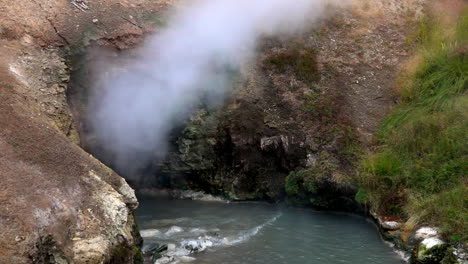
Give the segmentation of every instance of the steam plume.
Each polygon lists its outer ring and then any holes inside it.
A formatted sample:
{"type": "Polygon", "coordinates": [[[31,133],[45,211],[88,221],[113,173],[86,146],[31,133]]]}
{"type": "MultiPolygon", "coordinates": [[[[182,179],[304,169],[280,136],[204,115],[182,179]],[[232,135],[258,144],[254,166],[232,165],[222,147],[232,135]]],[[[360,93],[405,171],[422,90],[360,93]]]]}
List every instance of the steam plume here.
{"type": "Polygon", "coordinates": [[[95,99],[96,108],[91,118],[97,139],[112,156],[114,166],[130,174],[141,165],[153,159],[157,153],[164,153],[168,134],[176,122],[187,117],[201,95],[208,95],[213,101],[222,98],[223,93],[229,86],[228,79],[230,70],[235,70],[255,57],[255,46],[260,37],[295,33],[323,14],[325,2],[331,1],[314,0],[194,0],[191,5],[180,10],[173,15],[163,31],[151,37],[138,52],[139,59],[127,66],[125,71],[103,79],[99,82],[105,92],[95,99]]]}

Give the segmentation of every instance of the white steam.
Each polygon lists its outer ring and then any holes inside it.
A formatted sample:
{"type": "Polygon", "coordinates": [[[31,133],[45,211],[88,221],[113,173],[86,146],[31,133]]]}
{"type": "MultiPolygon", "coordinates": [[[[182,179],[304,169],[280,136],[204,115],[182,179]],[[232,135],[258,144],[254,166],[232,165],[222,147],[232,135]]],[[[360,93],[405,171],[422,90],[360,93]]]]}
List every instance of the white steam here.
{"type": "Polygon", "coordinates": [[[324,11],[326,1],[320,0],[209,0],[199,1],[193,0],[190,5],[176,12],[168,22],[168,27],[152,37],[137,51],[138,59],[125,67],[125,71],[101,79],[99,89],[105,92],[98,97],[94,98],[95,110],[91,119],[97,139],[110,155],[115,167],[121,170],[126,169],[128,173],[154,158],[157,153],[164,154],[168,134],[176,122],[185,119],[203,95],[211,100],[219,100],[229,85],[229,73],[237,70],[245,63],[254,58],[257,40],[265,36],[273,36],[297,32],[321,16],[324,11]]]}

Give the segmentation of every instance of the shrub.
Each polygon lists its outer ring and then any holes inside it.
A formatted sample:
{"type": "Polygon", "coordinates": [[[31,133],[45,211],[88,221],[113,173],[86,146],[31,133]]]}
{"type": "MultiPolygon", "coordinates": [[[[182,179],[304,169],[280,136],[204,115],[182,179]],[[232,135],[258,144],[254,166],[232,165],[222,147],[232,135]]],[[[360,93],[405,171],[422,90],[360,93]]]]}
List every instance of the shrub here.
{"type": "Polygon", "coordinates": [[[303,178],[295,172],[291,172],[286,178],[285,187],[286,193],[291,196],[298,195],[300,186],[302,184],[303,178]]]}

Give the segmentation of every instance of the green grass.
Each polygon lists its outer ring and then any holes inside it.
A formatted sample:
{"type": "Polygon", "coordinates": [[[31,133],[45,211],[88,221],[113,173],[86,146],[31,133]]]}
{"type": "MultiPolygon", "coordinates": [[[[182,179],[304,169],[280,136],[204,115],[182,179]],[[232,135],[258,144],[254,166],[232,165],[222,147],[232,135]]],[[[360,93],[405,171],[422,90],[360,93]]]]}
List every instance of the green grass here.
{"type": "Polygon", "coordinates": [[[379,148],[372,153],[365,155],[359,169],[359,184],[361,188],[356,198],[359,201],[368,203],[381,214],[401,217],[416,216],[421,224],[434,224],[440,226],[447,238],[457,241],[468,241],[468,235],[468,95],[468,76],[467,37],[468,27],[466,11],[457,24],[453,26],[453,34],[445,33],[451,29],[441,24],[434,18],[424,19],[415,39],[419,48],[421,60],[416,69],[402,77],[403,86],[400,92],[400,102],[384,120],[378,133],[379,148]]]}

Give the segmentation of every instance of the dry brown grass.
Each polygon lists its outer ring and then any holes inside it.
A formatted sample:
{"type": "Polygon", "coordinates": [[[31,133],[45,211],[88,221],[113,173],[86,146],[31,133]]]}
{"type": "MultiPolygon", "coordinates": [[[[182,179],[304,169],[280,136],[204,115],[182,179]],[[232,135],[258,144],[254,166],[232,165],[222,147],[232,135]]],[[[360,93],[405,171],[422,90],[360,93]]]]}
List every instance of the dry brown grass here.
{"type": "Polygon", "coordinates": [[[382,2],[378,1],[368,0],[354,0],[351,6],[351,11],[354,16],[357,17],[364,19],[368,19],[372,18],[381,17],[383,14],[383,6],[382,2]]]}

